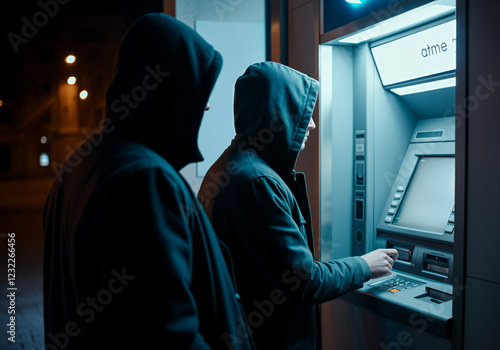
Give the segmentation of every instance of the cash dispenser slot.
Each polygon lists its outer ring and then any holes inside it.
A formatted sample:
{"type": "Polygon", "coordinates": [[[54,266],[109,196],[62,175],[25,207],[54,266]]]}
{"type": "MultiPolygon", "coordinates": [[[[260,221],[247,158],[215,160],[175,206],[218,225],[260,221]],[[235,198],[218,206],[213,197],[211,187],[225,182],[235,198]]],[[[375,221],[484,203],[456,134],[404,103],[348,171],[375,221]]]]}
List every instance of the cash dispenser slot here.
{"type": "Polygon", "coordinates": [[[448,276],[449,270],[449,258],[445,257],[441,255],[430,253],[426,253],[424,256],[424,269],[431,272],[440,274],[448,276]]]}
{"type": "Polygon", "coordinates": [[[426,287],[426,293],[423,294],[415,297],[415,299],[421,300],[424,301],[435,304],[440,304],[449,301],[453,300],[453,295],[444,292],[439,290],[428,287],[426,287]]]}

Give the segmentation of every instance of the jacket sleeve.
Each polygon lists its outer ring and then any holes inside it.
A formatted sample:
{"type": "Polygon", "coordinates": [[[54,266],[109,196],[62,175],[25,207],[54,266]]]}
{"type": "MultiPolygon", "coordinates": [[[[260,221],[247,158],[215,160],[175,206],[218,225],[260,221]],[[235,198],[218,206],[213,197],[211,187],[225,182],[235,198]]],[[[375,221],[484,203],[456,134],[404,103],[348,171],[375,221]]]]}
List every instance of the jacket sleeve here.
{"type": "Polygon", "coordinates": [[[177,344],[178,348],[187,349],[210,349],[200,332],[200,325],[195,297],[190,288],[193,272],[197,270],[193,266],[193,238],[186,212],[181,203],[185,203],[185,190],[179,183],[178,177],[169,174],[164,171],[152,169],[141,172],[111,185],[114,189],[107,195],[111,198],[107,203],[106,208],[100,208],[107,213],[106,221],[109,243],[109,260],[119,268],[123,264],[130,275],[136,276],[119,296],[127,304],[118,309],[120,322],[124,325],[124,337],[127,337],[126,329],[137,331],[137,323],[146,318],[150,328],[160,334],[155,334],[155,338],[163,339],[167,344],[177,344]]]}
{"type": "Polygon", "coordinates": [[[280,288],[287,295],[290,302],[300,305],[314,305],[336,298],[350,291],[361,287],[365,281],[369,279],[371,274],[367,263],[360,257],[351,257],[323,262],[315,261],[309,249],[305,235],[304,220],[301,215],[298,219],[293,217],[292,207],[297,204],[292,194],[282,186],[279,182],[267,177],[260,177],[255,179],[243,190],[234,213],[238,235],[251,257],[273,288],[280,288]]]}

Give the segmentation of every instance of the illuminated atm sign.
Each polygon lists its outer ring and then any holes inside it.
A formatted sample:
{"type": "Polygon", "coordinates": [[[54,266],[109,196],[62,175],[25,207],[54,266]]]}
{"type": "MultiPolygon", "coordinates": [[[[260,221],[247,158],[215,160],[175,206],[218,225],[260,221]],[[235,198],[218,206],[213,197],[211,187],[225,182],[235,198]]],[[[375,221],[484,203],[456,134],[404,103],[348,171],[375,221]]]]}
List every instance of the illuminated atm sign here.
{"type": "Polygon", "coordinates": [[[442,73],[455,71],[456,67],[456,20],[452,20],[381,45],[372,47],[371,50],[381,79],[384,86],[388,86],[408,81],[440,74],[442,73]]]}

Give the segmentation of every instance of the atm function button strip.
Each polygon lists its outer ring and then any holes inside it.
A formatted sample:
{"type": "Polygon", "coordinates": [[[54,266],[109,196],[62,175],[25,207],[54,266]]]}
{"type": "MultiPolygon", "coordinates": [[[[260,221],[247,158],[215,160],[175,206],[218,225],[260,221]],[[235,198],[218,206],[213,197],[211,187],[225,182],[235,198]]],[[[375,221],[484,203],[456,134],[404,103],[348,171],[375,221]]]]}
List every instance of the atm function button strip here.
{"type": "Polygon", "coordinates": [[[405,190],[403,186],[397,186],[396,191],[396,193],[395,193],[389,209],[388,210],[387,215],[384,220],[385,223],[392,223],[393,218],[400,203],[404,190],[405,190]]]}
{"type": "Polygon", "coordinates": [[[444,232],[448,234],[452,234],[454,232],[455,214],[455,207],[453,207],[452,212],[450,215],[446,226],[444,232]]]}

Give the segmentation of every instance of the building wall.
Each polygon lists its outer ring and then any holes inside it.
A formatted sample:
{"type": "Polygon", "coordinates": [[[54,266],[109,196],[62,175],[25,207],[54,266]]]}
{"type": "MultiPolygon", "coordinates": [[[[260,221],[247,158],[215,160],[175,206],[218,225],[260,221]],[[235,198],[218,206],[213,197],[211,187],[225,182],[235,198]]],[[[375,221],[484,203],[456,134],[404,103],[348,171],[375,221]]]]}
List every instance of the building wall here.
{"type": "Polygon", "coordinates": [[[484,0],[464,1],[468,24],[466,49],[468,58],[465,63],[467,71],[467,94],[465,98],[457,101],[457,116],[461,122],[458,126],[467,130],[466,156],[467,160],[465,242],[465,284],[461,286],[462,292],[458,295],[463,302],[464,323],[462,332],[464,349],[494,348],[499,346],[498,333],[500,326],[500,319],[494,316],[500,314],[500,255],[498,251],[500,247],[500,231],[495,219],[498,215],[500,192],[499,174],[500,170],[500,116],[500,65],[500,50],[498,46],[491,43],[500,41],[500,24],[497,19],[500,14],[500,3],[484,0]],[[459,115],[463,109],[466,115],[459,115]]]}
{"type": "MultiPolygon", "coordinates": [[[[319,7],[318,0],[288,0],[288,65],[318,80],[319,13],[319,7]]],[[[319,131],[321,127],[319,120],[318,108],[319,102],[317,102],[313,117],[317,128],[311,132],[306,145],[306,148],[300,152],[296,165],[296,171],[304,172],[306,176],[311,210],[313,221],[313,229],[315,237],[315,255],[319,257],[319,167],[319,131]]]]}
{"type": "Polygon", "coordinates": [[[222,70],[209,100],[210,110],[206,112],[199,131],[198,142],[204,161],[194,164],[190,164],[180,171],[186,179],[195,193],[197,193],[206,172],[209,168],[229,145],[235,134],[233,109],[234,85],[237,79],[245,70],[250,65],[259,61],[265,61],[265,0],[226,0],[222,1],[189,0],[175,2],[175,14],[176,18],[193,28],[221,53],[223,60],[222,70]]]}

